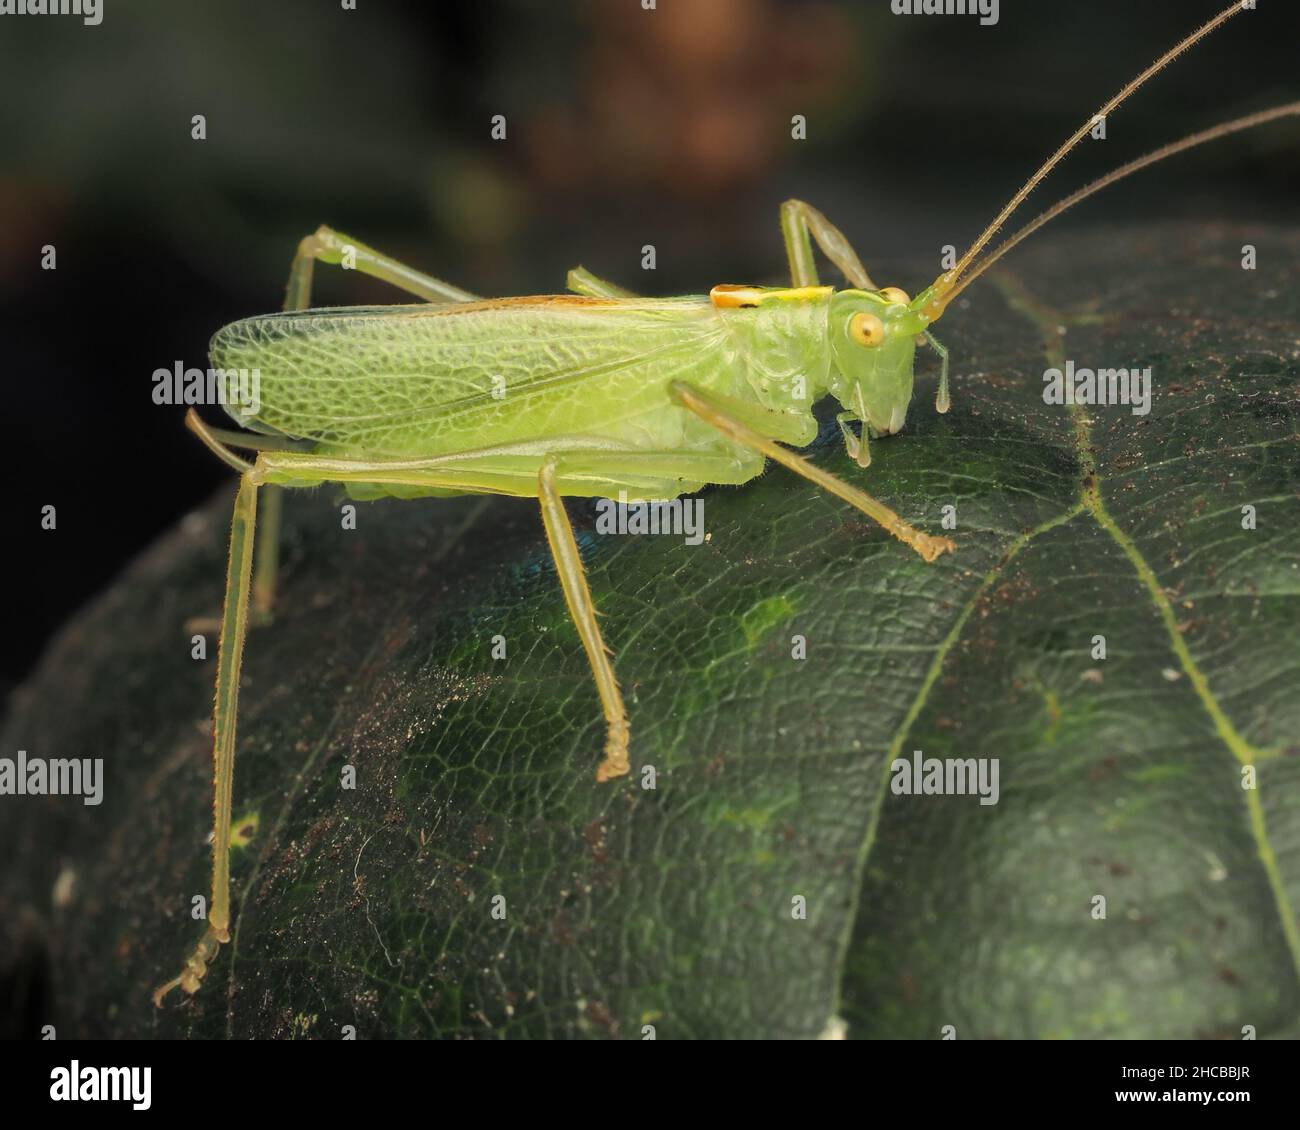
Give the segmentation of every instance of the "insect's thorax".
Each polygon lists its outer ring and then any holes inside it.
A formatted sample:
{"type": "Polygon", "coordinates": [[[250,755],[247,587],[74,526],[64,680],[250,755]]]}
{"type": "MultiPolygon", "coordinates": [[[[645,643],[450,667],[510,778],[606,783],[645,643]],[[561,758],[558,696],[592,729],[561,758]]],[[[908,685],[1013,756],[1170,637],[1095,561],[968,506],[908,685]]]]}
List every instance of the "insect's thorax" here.
{"type": "Polygon", "coordinates": [[[809,442],[816,432],[811,412],[812,405],[826,394],[831,376],[832,358],[827,332],[827,324],[831,287],[788,289],[733,288],[723,286],[714,288],[710,296],[725,326],[736,361],[755,400],[766,409],[803,420],[802,429],[808,433],[803,442],[809,442]]]}

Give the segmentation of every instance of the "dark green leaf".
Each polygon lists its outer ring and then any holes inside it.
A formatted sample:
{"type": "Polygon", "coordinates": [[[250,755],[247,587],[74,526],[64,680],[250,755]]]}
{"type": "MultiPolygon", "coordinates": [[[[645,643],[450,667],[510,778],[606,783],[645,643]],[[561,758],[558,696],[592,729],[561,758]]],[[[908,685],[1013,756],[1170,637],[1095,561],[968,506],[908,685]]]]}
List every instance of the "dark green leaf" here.
{"type": "Polygon", "coordinates": [[[1297,239],[1274,231],[1164,226],[1046,241],[939,324],[956,371],[953,412],[935,417],[928,371],[904,435],[874,444],[871,470],[855,469],[829,434],[814,457],[937,534],[943,505],[957,506],[959,553],[928,567],[853,512],[778,468],[748,487],[704,493],[708,543],[692,550],[673,538],[597,537],[589,502],[570,507],[633,718],[634,766],[654,765],[658,788],[593,782],[604,725],[531,503],[511,500],[364,504],[356,532],[341,530],[333,489],[287,498],[286,564],[275,624],[249,636],[235,793],[237,813],[259,818],[251,844],[234,855],[237,931],[194,1000],[155,1012],[148,991],[175,971],[197,934],[188,899],[208,889],[210,660],[192,662],[183,620],[218,607],[229,498],[163,541],[62,635],[11,710],[0,755],[105,757],[106,802],[0,797],[0,966],[48,964],[51,999],[33,1009],[67,1034],[338,1037],[346,1024],[363,1036],[642,1036],[817,1036],[842,1017],[851,1036],[1096,1037],[1295,1035],[1300,1029],[1300,694],[1297,239]],[[1042,403],[1043,369],[1067,356],[1080,365],[1153,367],[1151,415],[1104,407],[1082,416],[1042,403]],[[893,795],[889,764],[917,749],[929,756],[1000,758],[1000,801],[893,795]],[[1259,270],[1241,270],[1242,244],[1259,247],[1259,270]],[[339,787],[344,764],[357,766],[358,788],[339,787]],[[495,634],[507,638],[508,660],[489,657],[495,634]],[[1258,789],[1241,788],[1245,762],[1258,770],[1258,789]],[[807,659],[791,659],[793,635],[807,637],[807,659]]]}

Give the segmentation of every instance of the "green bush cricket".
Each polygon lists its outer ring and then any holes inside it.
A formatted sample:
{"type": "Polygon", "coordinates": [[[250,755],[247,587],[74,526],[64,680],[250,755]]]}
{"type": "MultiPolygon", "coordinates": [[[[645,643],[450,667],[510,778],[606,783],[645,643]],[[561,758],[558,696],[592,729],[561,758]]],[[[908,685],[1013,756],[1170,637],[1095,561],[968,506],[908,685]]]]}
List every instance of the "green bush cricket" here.
{"type": "Polygon", "coordinates": [[[630,726],[562,496],[669,499],[715,484],[743,484],[759,475],[770,457],[863,512],[929,563],[956,548],[950,540],[920,532],[882,503],[788,450],[816,438],[815,403],[833,396],[846,448],[859,467],[869,467],[869,441],[902,430],[912,396],[916,345],[927,344],[940,355],[937,411],[949,409],[948,354],[929,331],[955,297],[1011,247],[1069,207],[1129,174],[1181,151],[1300,111],[1297,102],[1219,125],[1140,158],[1074,193],[980,259],[985,246],[1041,180],[1104,118],[1161,69],[1243,8],[1236,2],[1153,63],[1074,133],[1020,189],[955,266],[913,299],[896,287],[877,288],[841,231],[802,201],[786,201],[779,216],[791,274],[790,287],[716,285],[708,295],[642,299],[577,267],[568,276],[569,295],[482,300],[324,227],[302,240],[292,264],[284,311],[234,322],[216,333],[210,349],[216,368],[258,370],[261,378],[257,411],[235,417],[257,434],[212,429],[191,410],[186,422],[212,451],[241,474],[233,516],[215,692],[213,878],[206,930],[179,975],[153,992],[156,1005],[175,987],[194,994],[230,931],[229,861],[238,682],[248,621],[269,618],[274,592],[281,488],[342,483],[354,499],[499,494],[537,499],[566,602],[590,662],[608,730],[598,782],[628,774],[630,726]],[[415,305],[311,309],[311,283],[316,260],[359,270],[422,299],[415,305]],[[820,285],[814,260],[814,243],[848,280],[847,290],[820,285]],[[254,563],[254,528],[263,487],[261,538],[254,563]],[[251,463],[230,448],[257,452],[251,463]]]}

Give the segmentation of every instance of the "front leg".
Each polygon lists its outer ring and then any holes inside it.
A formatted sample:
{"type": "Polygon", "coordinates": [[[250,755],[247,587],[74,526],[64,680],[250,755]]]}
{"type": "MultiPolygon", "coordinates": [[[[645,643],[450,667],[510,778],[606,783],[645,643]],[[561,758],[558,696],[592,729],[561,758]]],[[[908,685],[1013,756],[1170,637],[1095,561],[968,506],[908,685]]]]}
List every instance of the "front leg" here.
{"type": "Polygon", "coordinates": [[[930,331],[926,330],[922,336],[926,342],[939,354],[941,362],[941,370],[939,386],[935,402],[936,411],[941,414],[947,413],[950,408],[949,381],[949,350],[938,341],[930,331]]]}

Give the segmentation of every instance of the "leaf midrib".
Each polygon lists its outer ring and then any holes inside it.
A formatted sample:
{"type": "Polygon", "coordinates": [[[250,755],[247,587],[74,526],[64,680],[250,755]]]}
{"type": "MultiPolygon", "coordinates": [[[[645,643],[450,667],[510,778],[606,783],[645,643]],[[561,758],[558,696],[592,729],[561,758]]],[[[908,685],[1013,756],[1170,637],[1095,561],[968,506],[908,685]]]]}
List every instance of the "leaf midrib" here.
{"type": "MultiPolygon", "coordinates": [[[[1101,477],[1092,448],[1091,420],[1084,405],[1070,405],[1073,450],[1078,466],[1078,493],[1075,505],[1014,539],[963,605],[948,632],[940,642],[919,689],[890,742],[869,823],[852,872],[848,911],[840,942],[837,965],[839,972],[829,1015],[832,1020],[839,1015],[843,992],[843,972],[857,920],[865,873],[883,809],[892,763],[899,757],[954,646],[958,643],[973,611],[1006,569],[1035,539],[1087,513],[1125,554],[1157,611],[1178,664],[1209,717],[1221,742],[1241,766],[1253,766],[1271,754],[1252,745],[1241,735],[1222,708],[1178,630],[1176,616],[1156,575],[1136,544],[1108,512],[1101,494],[1101,477]]],[[[1060,311],[1034,295],[1016,277],[1002,270],[991,277],[1009,308],[1027,319],[1039,332],[1044,355],[1053,367],[1065,367],[1064,338],[1058,327],[1098,323],[1097,315],[1076,316],[1060,311]]],[[[1296,976],[1300,982],[1300,931],[1270,841],[1258,787],[1245,791],[1250,830],[1270,888],[1296,976]]]]}

